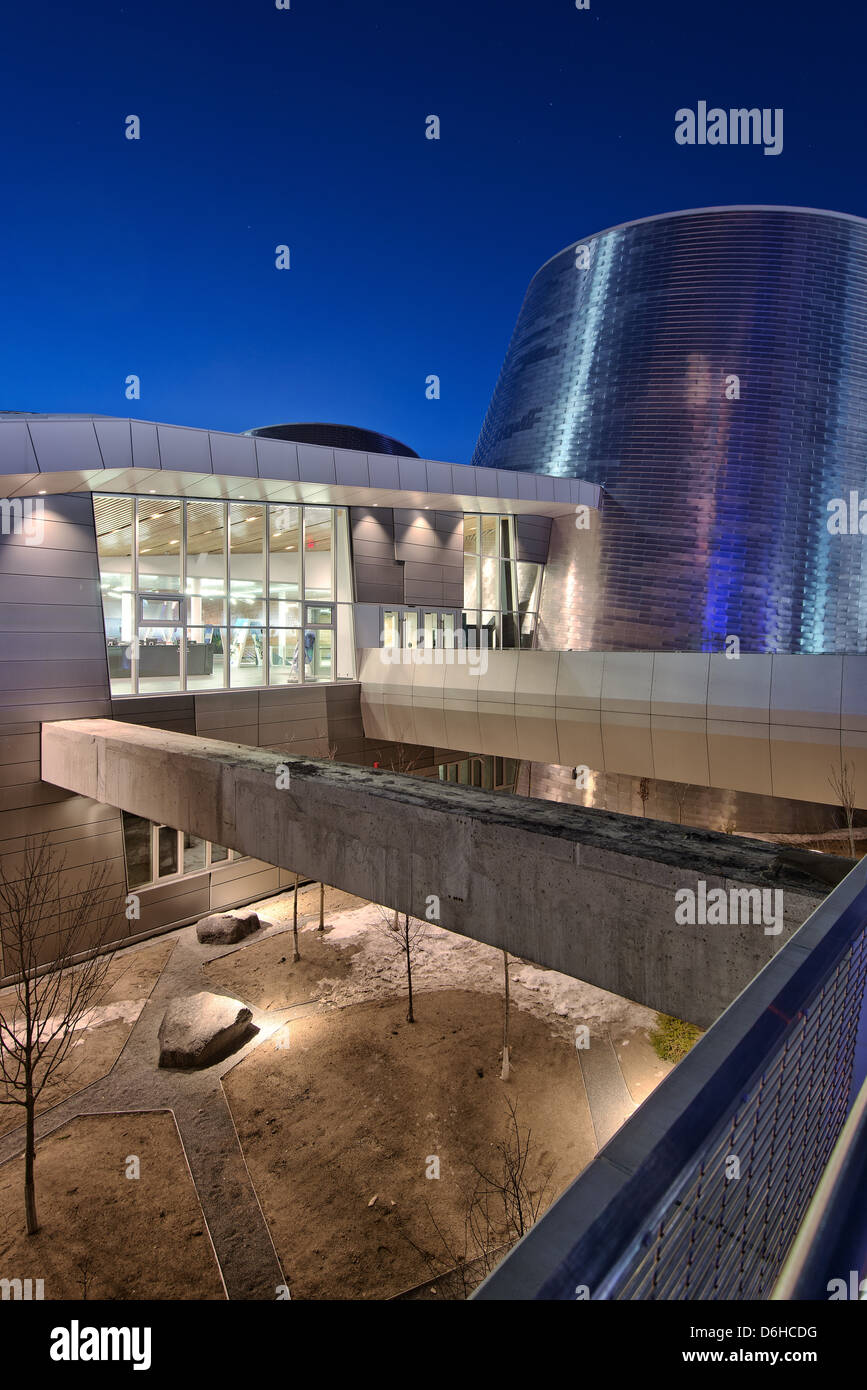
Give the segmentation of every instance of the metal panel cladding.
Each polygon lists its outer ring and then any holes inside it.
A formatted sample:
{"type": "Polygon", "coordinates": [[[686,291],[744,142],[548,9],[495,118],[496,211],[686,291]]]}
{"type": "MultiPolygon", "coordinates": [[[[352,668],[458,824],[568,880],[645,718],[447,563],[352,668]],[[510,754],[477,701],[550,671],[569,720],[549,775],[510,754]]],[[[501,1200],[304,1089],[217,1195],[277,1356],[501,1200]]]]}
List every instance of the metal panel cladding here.
{"type": "Polygon", "coordinates": [[[867,500],[867,221],[846,215],[797,208],[737,207],[674,213],[623,225],[574,244],[543,265],[530,284],[473,458],[473,464],[586,479],[604,485],[602,521],[592,538],[576,530],[570,561],[548,568],[548,606],[569,600],[578,647],[720,651],[733,635],[743,651],[823,653],[867,650],[867,572],[864,536],[829,533],[829,503],[867,500]],[[562,595],[552,588],[569,571],[562,595]]]}

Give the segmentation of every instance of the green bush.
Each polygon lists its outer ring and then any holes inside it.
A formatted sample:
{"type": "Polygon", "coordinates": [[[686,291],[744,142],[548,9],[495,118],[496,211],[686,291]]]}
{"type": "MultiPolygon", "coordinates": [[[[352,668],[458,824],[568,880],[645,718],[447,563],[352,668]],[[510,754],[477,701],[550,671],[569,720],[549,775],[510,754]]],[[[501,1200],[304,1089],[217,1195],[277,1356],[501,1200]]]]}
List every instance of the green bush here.
{"type": "Polygon", "coordinates": [[[680,1062],[702,1035],[702,1029],[676,1018],[662,1014],[657,1014],[657,1027],[651,1034],[651,1042],[655,1051],[661,1060],[674,1064],[680,1062]]]}

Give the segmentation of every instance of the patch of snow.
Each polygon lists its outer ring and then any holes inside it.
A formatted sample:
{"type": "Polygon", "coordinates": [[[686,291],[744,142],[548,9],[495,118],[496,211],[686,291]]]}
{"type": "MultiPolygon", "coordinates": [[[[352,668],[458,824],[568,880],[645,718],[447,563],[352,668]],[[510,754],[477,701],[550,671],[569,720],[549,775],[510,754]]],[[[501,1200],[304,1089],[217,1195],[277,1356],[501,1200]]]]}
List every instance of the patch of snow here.
{"type": "MultiPolygon", "coordinates": [[[[514,1006],[529,1012],[557,1028],[557,1035],[572,1039],[576,1024],[586,1024],[592,1028],[618,1026],[626,1029],[655,1027],[655,1011],[576,979],[510,957],[511,1000],[514,1006]]],[[[333,986],[324,1007],[339,1007],[398,996],[406,989],[406,960],[397,942],[384,923],[392,915],[372,903],[360,907],[328,912],[322,940],[338,950],[350,942],[355,948],[348,977],[327,981],[333,986]]],[[[415,923],[414,929],[421,930],[412,954],[413,990],[419,993],[456,989],[481,991],[503,996],[503,951],[451,932],[432,923],[415,923]]],[[[276,930],[291,930],[291,892],[285,918],[281,899],[271,899],[266,907],[276,930]]],[[[318,910],[306,918],[301,932],[316,931],[318,926],[318,910]]]]}
{"type": "MultiPolygon", "coordinates": [[[[75,1022],[73,1031],[79,1031],[95,1028],[108,1023],[120,1020],[132,1026],[137,1020],[147,1000],[141,999],[118,1001],[102,1006],[95,1006],[84,1013],[75,1022]]],[[[50,1017],[44,1021],[39,1031],[40,1040],[49,1041],[64,1028],[63,1016],[59,1015],[50,1017]]],[[[24,1040],[26,1028],[23,1023],[15,1027],[15,1034],[19,1041],[24,1040]]],[[[73,1046],[80,1046],[84,1039],[75,1039],[73,1046]]]]}

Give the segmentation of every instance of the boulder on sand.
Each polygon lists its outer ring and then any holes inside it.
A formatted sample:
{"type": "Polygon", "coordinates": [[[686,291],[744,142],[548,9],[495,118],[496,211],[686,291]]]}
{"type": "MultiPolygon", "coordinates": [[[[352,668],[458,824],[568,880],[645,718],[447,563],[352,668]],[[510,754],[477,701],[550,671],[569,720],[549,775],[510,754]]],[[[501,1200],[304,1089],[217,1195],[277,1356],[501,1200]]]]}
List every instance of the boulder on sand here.
{"type": "Polygon", "coordinates": [[[252,1031],[252,1011],[236,999],[208,992],[200,992],[193,995],[171,1000],[159,1029],[159,1067],[187,1068],[202,1067],[222,1058],[252,1031]]]}
{"type": "Polygon", "coordinates": [[[196,925],[197,938],[201,944],[233,944],[259,929],[260,923],[259,916],[253,911],[245,913],[212,914],[202,919],[196,925]]]}

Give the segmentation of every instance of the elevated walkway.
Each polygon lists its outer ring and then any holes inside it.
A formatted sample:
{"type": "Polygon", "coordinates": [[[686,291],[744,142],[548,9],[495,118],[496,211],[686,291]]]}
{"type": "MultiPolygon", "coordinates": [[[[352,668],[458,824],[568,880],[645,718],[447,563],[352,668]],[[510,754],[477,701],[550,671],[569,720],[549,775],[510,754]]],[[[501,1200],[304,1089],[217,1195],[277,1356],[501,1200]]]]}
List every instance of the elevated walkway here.
{"type": "Polygon", "coordinates": [[[839,801],[832,782],[847,767],[857,807],[867,807],[867,655],[794,655],[742,654],[736,659],[705,653],[508,650],[412,650],[373,648],[361,652],[362,716],[367,737],[419,743],[590,770],[828,804],[839,801]]]}
{"type": "Polygon", "coordinates": [[[42,778],[48,782],[381,903],[703,1026],[710,1024],[816,907],[840,872],[850,863],[712,832],[484,791],[331,762],[293,758],[238,744],[101,719],[44,723],[42,730],[42,778]],[[730,925],[682,925],[676,919],[676,891],[689,888],[698,898],[714,890],[764,889],[782,908],[777,931],[755,919],[730,925]]]}

